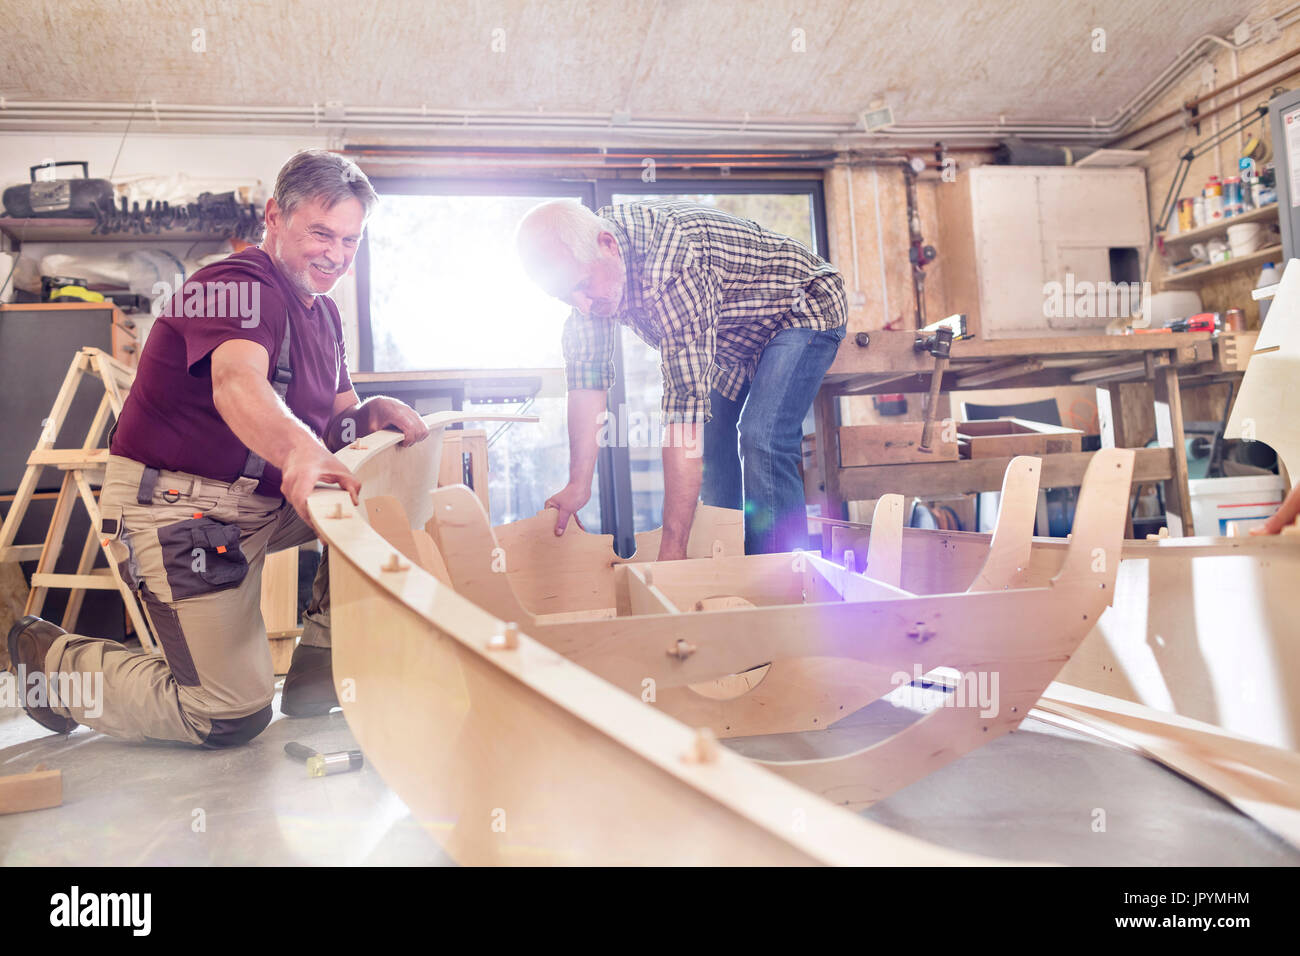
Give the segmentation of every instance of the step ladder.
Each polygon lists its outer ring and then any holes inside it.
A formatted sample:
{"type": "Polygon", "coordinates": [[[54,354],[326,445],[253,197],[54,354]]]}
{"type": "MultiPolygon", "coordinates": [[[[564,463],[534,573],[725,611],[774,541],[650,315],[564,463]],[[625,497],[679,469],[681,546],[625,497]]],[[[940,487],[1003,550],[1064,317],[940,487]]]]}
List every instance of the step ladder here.
{"type": "MultiPolygon", "coordinates": [[[[50,589],[68,589],[70,593],[60,626],[74,632],[86,590],[118,590],[132,626],[147,652],[162,652],[136,593],[123,581],[99,531],[100,515],[95,486],[102,486],[108,458],[107,434],[111,421],[117,420],[134,379],[134,370],[99,349],[83,347],[74,358],[42,429],[41,437],[27,461],[27,467],[11,507],[0,527],[0,563],[37,560],[24,613],[40,615],[50,589]],[[59,468],[64,474],[45,540],[40,544],[15,544],[16,534],[26,515],[45,467],[59,468]],[[90,427],[78,448],[57,448],[69,410],[87,376],[104,389],[90,427]],[[91,524],[74,574],[55,572],[65,544],[68,526],[78,499],[86,509],[91,524]],[[95,569],[98,554],[104,554],[108,567],[95,569]]],[[[301,634],[297,602],[298,549],[292,548],[265,556],[261,607],[271,649],[274,674],[286,674],[296,640],[301,634]]]]}
{"type": "Polygon", "coordinates": [[[108,457],[106,435],[111,421],[119,416],[134,378],[134,371],[99,349],[82,348],[74,358],[43,427],[39,441],[27,460],[27,467],[11,507],[0,529],[0,562],[37,560],[25,611],[40,616],[50,589],[65,588],[70,591],[61,624],[65,630],[74,630],[86,590],[117,590],[125,603],[127,614],[144,648],[155,653],[160,650],[134,591],[122,580],[99,532],[100,515],[95,486],[102,485],[108,457]],[[42,544],[14,544],[45,468],[57,468],[64,473],[47,533],[42,544]],[[97,383],[104,389],[96,413],[79,447],[59,448],[65,419],[85,377],[97,383]],[[55,569],[64,547],[68,525],[79,499],[91,520],[75,574],[57,573],[55,569]],[[96,557],[103,552],[109,567],[95,570],[96,557]]]}

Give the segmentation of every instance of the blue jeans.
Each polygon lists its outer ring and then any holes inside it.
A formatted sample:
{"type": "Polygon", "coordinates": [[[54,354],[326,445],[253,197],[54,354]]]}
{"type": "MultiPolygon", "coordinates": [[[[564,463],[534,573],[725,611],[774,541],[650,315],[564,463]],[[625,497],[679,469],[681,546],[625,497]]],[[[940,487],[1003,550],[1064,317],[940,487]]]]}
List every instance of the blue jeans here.
{"type": "Polygon", "coordinates": [[[707,505],[744,510],[746,554],[785,552],[807,547],[807,522],[804,489],[799,472],[804,419],[847,331],[845,325],[826,332],[796,327],[779,331],[764,348],[755,375],[734,402],[713,391],[710,397],[711,417],[704,430],[702,501],[707,505]]]}

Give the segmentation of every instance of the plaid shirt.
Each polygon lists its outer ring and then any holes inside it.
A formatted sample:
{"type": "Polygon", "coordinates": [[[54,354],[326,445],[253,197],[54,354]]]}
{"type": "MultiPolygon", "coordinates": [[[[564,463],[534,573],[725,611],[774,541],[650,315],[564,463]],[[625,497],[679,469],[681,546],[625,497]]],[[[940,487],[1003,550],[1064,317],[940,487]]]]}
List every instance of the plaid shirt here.
{"type": "Polygon", "coordinates": [[[797,241],[711,207],[676,201],[653,201],[607,206],[598,211],[616,238],[628,273],[622,302],[615,316],[603,319],[574,311],[565,324],[562,338],[568,389],[609,389],[615,381],[613,353],[619,323],[628,325],[637,336],[661,353],[664,423],[708,421],[710,389],[734,401],[755,372],[763,349],[774,334],[786,328],[834,329],[846,324],[847,302],[839,271],[797,241]]]}

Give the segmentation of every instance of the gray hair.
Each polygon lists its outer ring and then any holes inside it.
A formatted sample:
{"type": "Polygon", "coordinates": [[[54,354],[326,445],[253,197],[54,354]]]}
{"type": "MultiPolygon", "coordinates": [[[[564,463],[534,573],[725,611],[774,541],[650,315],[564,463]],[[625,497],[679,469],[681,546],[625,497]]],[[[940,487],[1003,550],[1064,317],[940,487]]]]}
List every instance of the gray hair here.
{"type": "Polygon", "coordinates": [[[273,197],[284,216],[288,217],[301,202],[312,199],[321,199],[328,208],[332,208],[340,201],[353,197],[361,203],[364,215],[368,217],[379,198],[367,177],[354,162],[336,153],[321,149],[307,149],[297,153],[286,162],[278,174],[273,197]]]}
{"type": "Polygon", "coordinates": [[[609,230],[608,223],[596,215],[578,200],[560,199],[541,203],[527,212],[519,224],[516,235],[516,245],[522,255],[534,254],[548,240],[558,242],[571,253],[579,265],[585,266],[596,260],[598,253],[598,240],[601,233],[609,230]]]}

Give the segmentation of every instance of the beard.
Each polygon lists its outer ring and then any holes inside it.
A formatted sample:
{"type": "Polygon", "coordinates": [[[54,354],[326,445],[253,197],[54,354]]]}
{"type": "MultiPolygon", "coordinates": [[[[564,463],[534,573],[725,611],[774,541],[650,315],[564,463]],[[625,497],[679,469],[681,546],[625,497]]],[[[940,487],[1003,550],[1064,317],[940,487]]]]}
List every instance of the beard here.
{"type": "Polygon", "coordinates": [[[600,318],[610,318],[617,314],[622,304],[625,284],[625,276],[620,272],[617,283],[610,291],[609,295],[592,303],[592,314],[600,318]]]}
{"type": "MultiPolygon", "coordinates": [[[[344,273],[340,268],[329,276],[323,276],[313,269],[313,263],[308,262],[300,269],[295,270],[288,267],[280,254],[279,241],[270,243],[267,250],[280,270],[300,293],[313,298],[330,293],[344,273]],[[328,288],[321,290],[314,285],[316,279],[332,279],[328,288]]],[[[320,263],[321,268],[325,268],[325,263],[320,263]]]]}

